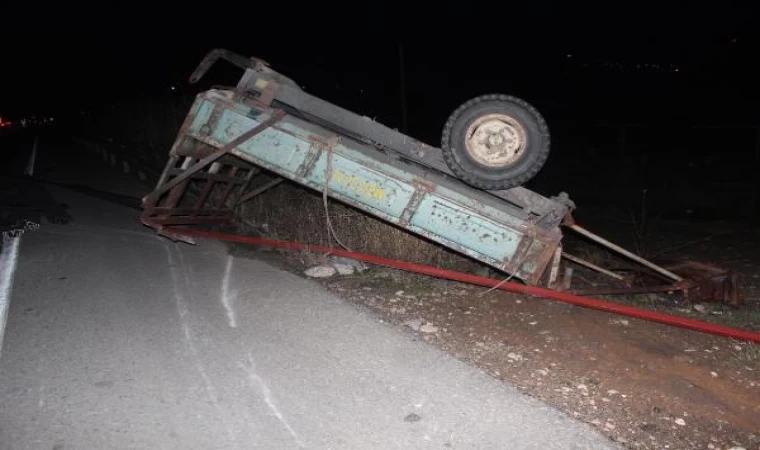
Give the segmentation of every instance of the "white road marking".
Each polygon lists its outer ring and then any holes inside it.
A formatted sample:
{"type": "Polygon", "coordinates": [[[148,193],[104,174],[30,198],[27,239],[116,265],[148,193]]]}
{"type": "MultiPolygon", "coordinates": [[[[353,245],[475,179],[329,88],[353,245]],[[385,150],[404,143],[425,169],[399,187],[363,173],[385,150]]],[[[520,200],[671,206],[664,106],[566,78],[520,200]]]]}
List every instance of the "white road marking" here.
{"type": "Polygon", "coordinates": [[[20,240],[20,236],[9,239],[4,243],[2,253],[0,253],[0,357],[2,354],[2,345],[5,328],[15,272],[16,271],[20,240]]]}
{"type": "MultiPolygon", "coordinates": [[[[2,354],[2,347],[13,284],[13,280],[16,272],[20,242],[21,236],[7,238],[3,234],[4,243],[2,253],[0,253],[0,357],[2,354]]],[[[33,175],[39,139],[38,136],[35,136],[30,156],[24,173],[29,176],[33,175]]]]}
{"type": "Polygon", "coordinates": [[[34,168],[36,163],[36,157],[39,140],[39,136],[35,136],[30,157],[29,157],[25,171],[25,174],[29,176],[33,176],[34,172],[34,168]]]}
{"type": "Polygon", "coordinates": [[[182,280],[178,272],[179,265],[182,269],[185,287],[188,285],[187,274],[184,267],[184,259],[180,250],[178,250],[179,256],[179,262],[172,255],[172,247],[166,242],[164,246],[166,250],[171,274],[173,291],[177,310],[183,331],[185,341],[193,357],[196,367],[202,378],[204,383],[206,392],[209,398],[218,412],[219,418],[222,422],[224,426],[229,440],[233,448],[239,449],[233,428],[225,418],[225,412],[219,403],[217,391],[206,371],[203,363],[195,346],[191,328],[186,317],[189,312],[181,288],[182,280]]]}
{"type": "MultiPolygon", "coordinates": [[[[216,389],[207,374],[199,354],[195,346],[191,328],[186,318],[189,312],[180,286],[181,282],[178,270],[182,271],[185,287],[189,288],[189,278],[181,249],[177,250],[179,262],[173,255],[173,249],[170,245],[165,243],[172,279],[174,296],[186,343],[195,360],[197,368],[203,379],[207,393],[215,407],[219,412],[220,418],[226,427],[228,436],[233,445],[238,448],[237,443],[234,438],[234,429],[224,418],[224,413],[218,400],[216,389]]],[[[254,361],[252,355],[248,353],[249,367],[238,363],[248,376],[251,386],[260,391],[264,401],[272,413],[282,424],[300,448],[307,448],[299,436],[290,425],[276,404],[269,388],[262,378],[256,373],[254,361]]],[[[222,287],[222,299],[229,314],[230,326],[235,327],[234,314],[225,302],[225,298],[229,297],[227,290],[234,257],[229,256],[226,264],[222,287]]]]}
{"type": "Polygon", "coordinates": [[[230,293],[229,288],[230,278],[234,259],[230,254],[227,259],[226,265],[221,288],[221,302],[226,310],[229,326],[232,328],[237,328],[236,319],[234,310],[232,309],[231,302],[237,294],[235,293],[230,293]]]}
{"type": "Polygon", "coordinates": [[[252,387],[259,389],[266,404],[274,415],[283,425],[291,435],[300,448],[305,448],[305,445],[298,435],[290,425],[275,403],[269,388],[262,378],[255,372],[255,366],[252,355],[249,353],[248,357],[250,366],[249,368],[239,363],[240,367],[248,374],[252,387]]]}

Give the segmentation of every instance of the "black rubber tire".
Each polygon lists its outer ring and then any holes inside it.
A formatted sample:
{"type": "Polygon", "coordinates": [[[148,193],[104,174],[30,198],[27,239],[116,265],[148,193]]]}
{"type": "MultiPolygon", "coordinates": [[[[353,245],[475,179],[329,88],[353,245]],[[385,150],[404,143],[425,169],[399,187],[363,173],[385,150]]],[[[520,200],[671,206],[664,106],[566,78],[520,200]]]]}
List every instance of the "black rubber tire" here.
{"type": "Polygon", "coordinates": [[[461,180],[475,187],[486,190],[503,190],[522,185],[535,176],[545,164],[550,152],[550,134],[545,120],[537,110],[525,101],[514,97],[498,94],[488,94],[471,99],[463,104],[453,112],[446,122],[442,135],[442,145],[443,157],[450,170],[461,180]],[[508,115],[517,121],[525,131],[527,143],[519,159],[508,166],[497,168],[489,167],[476,162],[468,153],[465,146],[465,135],[470,124],[483,115],[497,113],[508,115]]]}

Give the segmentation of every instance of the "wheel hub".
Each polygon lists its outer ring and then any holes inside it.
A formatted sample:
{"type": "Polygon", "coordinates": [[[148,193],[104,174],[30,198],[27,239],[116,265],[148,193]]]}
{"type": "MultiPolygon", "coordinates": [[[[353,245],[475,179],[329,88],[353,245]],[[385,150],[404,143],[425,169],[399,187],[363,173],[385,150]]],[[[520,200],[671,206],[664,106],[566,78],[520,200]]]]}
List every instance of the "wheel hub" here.
{"type": "Polygon", "coordinates": [[[488,167],[502,167],[512,164],[521,156],[526,144],[526,133],[522,126],[512,117],[502,114],[490,114],[479,118],[470,125],[467,131],[465,144],[468,154],[478,163],[488,167]]]}

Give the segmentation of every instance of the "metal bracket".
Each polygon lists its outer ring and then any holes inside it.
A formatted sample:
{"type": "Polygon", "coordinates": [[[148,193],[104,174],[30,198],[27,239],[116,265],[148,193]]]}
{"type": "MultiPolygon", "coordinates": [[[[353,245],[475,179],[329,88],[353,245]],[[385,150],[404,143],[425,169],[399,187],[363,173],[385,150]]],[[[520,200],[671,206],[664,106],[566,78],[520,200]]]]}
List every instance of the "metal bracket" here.
{"type": "Polygon", "coordinates": [[[218,48],[210,51],[196,68],[188,81],[192,84],[197,83],[219,59],[225,60],[242,69],[253,69],[261,65],[266,66],[270,65],[266,61],[252,57],[248,58],[233,52],[223,49],[218,48]]]}

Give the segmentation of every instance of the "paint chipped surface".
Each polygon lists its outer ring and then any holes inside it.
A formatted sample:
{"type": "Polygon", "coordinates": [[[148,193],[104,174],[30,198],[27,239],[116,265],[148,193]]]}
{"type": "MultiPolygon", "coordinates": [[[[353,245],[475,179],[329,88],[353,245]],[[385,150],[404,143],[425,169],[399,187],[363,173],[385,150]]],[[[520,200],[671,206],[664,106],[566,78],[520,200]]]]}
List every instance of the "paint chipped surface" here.
{"type": "Polygon", "coordinates": [[[386,198],[387,194],[384,188],[378,183],[373,182],[363,178],[355,174],[349,174],[339,170],[335,170],[332,176],[332,180],[337,183],[342,185],[346,190],[351,191],[354,195],[369,198],[375,200],[383,200],[386,198]]]}

